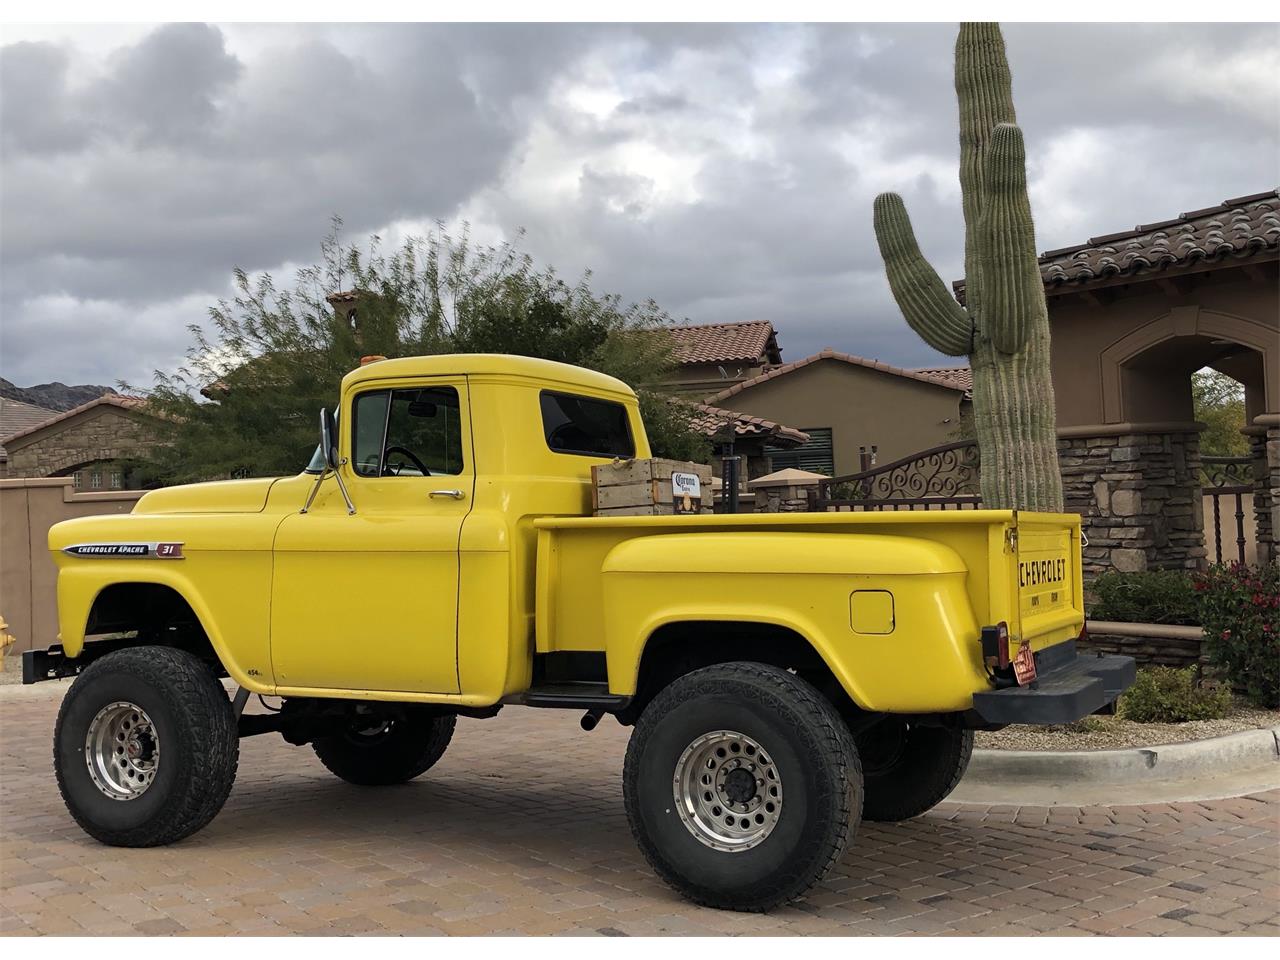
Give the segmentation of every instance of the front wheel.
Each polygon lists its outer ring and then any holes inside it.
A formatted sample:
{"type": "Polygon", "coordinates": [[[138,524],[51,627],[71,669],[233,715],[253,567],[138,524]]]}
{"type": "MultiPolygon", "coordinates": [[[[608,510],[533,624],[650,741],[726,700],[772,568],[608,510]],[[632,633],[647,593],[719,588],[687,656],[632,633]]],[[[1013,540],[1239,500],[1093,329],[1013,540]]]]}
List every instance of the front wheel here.
{"type": "Polygon", "coordinates": [[[57,782],[68,811],[85,832],[106,845],[144,847],[173,843],[192,834],[211,821],[228,797],[237,771],[239,746],[237,724],[227,694],[207,665],[191,654],[174,648],[145,646],[118,650],[92,662],[72,684],[61,704],[55,728],[54,761],[57,782]]]}
{"type": "Polygon", "coordinates": [[[974,731],[951,727],[917,725],[895,717],[888,717],[858,736],[856,741],[863,763],[865,782],[864,818],[871,821],[892,822],[913,818],[934,807],[951,793],[964,775],[972,755],[974,731]]]}
{"type": "Polygon", "coordinates": [[[808,683],[781,668],[742,661],[700,669],[675,680],[650,703],[640,717],[627,749],[624,773],[624,802],[633,834],[650,865],[674,889],[696,903],[724,909],[764,911],[801,897],[841,856],[855,830],[861,810],[861,776],[858,758],[847,729],[829,702],[808,683]]]}
{"type": "Polygon", "coordinates": [[[326,768],[342,779],[355,785],[374,786],[405,783],[424,773],[442,757],[451,740],[456,724],[456,715],[441,715],[406,706],[397,715],[356,714],[342,733],[317,739],[313,745],[314,751],[326,768]]]}

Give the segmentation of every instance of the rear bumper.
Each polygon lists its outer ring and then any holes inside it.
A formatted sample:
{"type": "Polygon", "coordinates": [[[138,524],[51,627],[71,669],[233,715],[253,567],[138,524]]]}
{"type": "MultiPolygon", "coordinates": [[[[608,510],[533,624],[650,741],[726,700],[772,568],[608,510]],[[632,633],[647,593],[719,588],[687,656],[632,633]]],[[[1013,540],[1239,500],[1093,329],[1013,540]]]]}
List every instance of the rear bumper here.
{"type": "Polygon", "coordinates": [[[992,724],[1061,724],[1073,722],[1091,714],[1115,700],[1134,681],[1137,665],[1132,657],[1114,655],[1098,656],[1078,654],[1073,640],[1049,648],[1036,655],[1038,679],[1033,686],[1004,688],[976,693],[973,698],[973,710],[984,722],[992,724]]]}

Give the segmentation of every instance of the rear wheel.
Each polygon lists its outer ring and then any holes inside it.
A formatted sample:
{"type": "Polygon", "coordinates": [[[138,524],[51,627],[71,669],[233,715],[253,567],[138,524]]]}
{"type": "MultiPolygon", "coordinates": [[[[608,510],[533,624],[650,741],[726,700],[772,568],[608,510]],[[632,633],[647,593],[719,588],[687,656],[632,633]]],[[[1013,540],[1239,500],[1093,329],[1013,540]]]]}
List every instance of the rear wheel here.
{"type": "Polygon", "coordinates": [[[167,844],[185,838],[210,822],[224,804],[234,781],[238,762],[238,729],[228,696],[208,666],[190,653],[171,648],[147,646],[119,650],[93,661],[72,685],[62,701],[55,729],[54,764],[60,792],[71,815],[88,834],[108,845],[143,847],[167,844]]]}
{"type": "Polygon", "coordinates": [[[672,682],[644,709],[629,743],[624,769],[624,797],[631,829],[647,861],[668,884],[694,902],[720,908],[761,912],[798,898],[823,877],[842,854],[857,825],[861,804],[861,776],[852,738],[829,702],[809,684],[781,668],[743,661],[696,670],[672,682]]]}
{"type": "Polygon", "coordinates": [[[343,733],[317,739],[312,746],[316,755],[332,773],[352,784],[374,786],[404,783],[423,774],[441,758],[451,740],[456,724],[456,715],[442,715],[409,707],[393,716],[374,714],[357,714],[343,733]]]}
{"type": "Polygon", "coordinates": [[[973,749],[973,731],[950,727],[916,725],[895,717],[889,717],[859,735],[856,740],[863,765],[865,792],[863,815],[866,820],[886,822],[905,820],[926,812],[947,797],[958,784],[967,768],[973,749]]]}

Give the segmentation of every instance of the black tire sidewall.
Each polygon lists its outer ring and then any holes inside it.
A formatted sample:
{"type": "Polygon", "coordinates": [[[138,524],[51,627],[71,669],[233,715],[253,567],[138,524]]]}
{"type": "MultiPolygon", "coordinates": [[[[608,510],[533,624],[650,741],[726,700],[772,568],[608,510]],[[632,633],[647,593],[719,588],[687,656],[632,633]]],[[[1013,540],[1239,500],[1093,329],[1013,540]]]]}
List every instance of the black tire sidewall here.
{"type": "Polygon", "coordinates": [[[65,798],[75,814],[89,820],[97,827],[115,831],[135,830],[162,816],[191,759],[180,747],[180,723],[168,697],[151,683],[136,676],[115,672],[105,672],[95,676],[87,674],[78,679],[67,696],[56,742],[57,759],[65,798]],[[90,723],[101,709],[114,701],[125,701],[140,707],[151,719],[160,749],[160,759],[154,780],[142,795],[128,800],[119,800],[106,796],[93,781],[88,768],[85,743],[90,723]]]}
{"type": "Polygon", "coordinates": [[[91,663],[70,687],[59,710],[54,739],[55,775],[70,814],[91,837],[112,845],[142,847],[173,843],[202,828],[217,814],[230,792],[238,765],[239,745],[235,717],[228,697],[209,665],[187,652],[168,647],[133,647],[110,653],[91,663]],[[160,750],[155,779],[141,795],[124,801],[105,795],[93,781],[86,760],[86,738],[91,721],[103,708],[114,702],[130,702],[150,717],[160,750]]]}
{"type": "MultiPolygon", "coordinates": [[[[952,792],[967,769],[973,746],[973,731],[950,727],[912,725],[907,728],[901,756],[892,764],[882,769],[864,769],[865,796],[864,818],[872,821],[895,822],[921,815],[938,804],[952,792]]],[[[876,735],[874,728],[868,735],[876,735]]]]}
{"type": "Polygon", "coordinates": [[[765,909],[798,895],[826,868],[833,833],[856,825],[857,806],[847,815],[855,822],[845,825],[845,799],[835,794],[849,788],[837,774],[819,742],[805,735],[808,725],[802,712],[786,704],[785,699],[761,694],[754,685],[728,679],[722,692],[696,694],[662,710],[662,715],[637,728],[632,770],[627,772],[634,830],[653,866],[679,890],[699,902],[738,909],[765,909]],[[731,852],[716,850],[697,838],[680,818],[674,793],[674,773],[681,753],[698,737],[723,728],[752,738],[774,760],[782,787],[782,810],[776,826],[763,841],[751,849],[731,852]]]}
{"type": "Polygon", "coordinates": [[[452,737],[456,723],[456,716],[410,711],[403,718],[397,719],[385,738],[363,745],[358,737],[349,733],[320,738],[313,742],[313,750],[328,770],[347,782],[362,786],[388,786],[407,782],[425,773],[442,757],[452,737]]]}

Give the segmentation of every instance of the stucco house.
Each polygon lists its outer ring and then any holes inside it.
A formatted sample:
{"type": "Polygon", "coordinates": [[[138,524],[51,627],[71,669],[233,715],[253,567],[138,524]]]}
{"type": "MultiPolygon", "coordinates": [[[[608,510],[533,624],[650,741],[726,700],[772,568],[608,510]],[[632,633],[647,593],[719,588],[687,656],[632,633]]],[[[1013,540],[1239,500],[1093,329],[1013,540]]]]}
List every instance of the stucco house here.
{"type": "Polygon", "coordinates": [[[835,476],[859,472],[870,459],[884,463],[954,439],[962,430],[962,417],[967,415],[967,388],[962,381],[917,370],[909,370],[826,348],[813,356],[774,367],[752,378],[726,387],[705,401],[789,424],[809,435],[809,443],[792,451],[778,451],[773,457],[774,470],[792,467],[835,476]]]}

